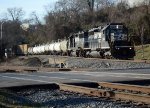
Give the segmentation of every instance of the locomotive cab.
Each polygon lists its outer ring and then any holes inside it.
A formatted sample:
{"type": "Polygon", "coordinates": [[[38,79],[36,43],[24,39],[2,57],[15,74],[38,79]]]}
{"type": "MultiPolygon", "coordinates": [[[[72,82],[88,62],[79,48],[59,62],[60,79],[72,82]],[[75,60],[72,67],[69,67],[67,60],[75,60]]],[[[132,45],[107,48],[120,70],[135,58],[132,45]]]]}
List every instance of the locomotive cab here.
{"type": "Polygon", "coordinates": [[[128,34],[128,30],[123,24],[119,23],[115,24],[110,24],[108,28],[106,30],[106,39],[109,43],[111,52],[111,55],[115,58],[122,58],[120,59],[132,58],[136,55],[135,54],[134,48],[131,41],[129,39],[128,34]]]}

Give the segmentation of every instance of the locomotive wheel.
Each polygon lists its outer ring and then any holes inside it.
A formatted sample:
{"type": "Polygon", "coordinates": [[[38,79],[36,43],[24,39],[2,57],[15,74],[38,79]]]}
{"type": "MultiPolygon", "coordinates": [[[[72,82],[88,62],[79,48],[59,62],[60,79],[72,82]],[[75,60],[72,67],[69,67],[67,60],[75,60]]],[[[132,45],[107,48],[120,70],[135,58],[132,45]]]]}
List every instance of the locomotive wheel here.
{"type": "Polygon", "coordinates": [[[106,55],[105,58],[108,59],[112,59],[112,57],[108,55],[106,55]]]}
{"type": "Polygon", "coordinates": [[[79,57],[80,57],[80,51],[76,51],[76,56],[79,57]]]}
{"type": "Polygon", "coordinates": [[[67,51],[67,56],[71,56],[71,51],[67,51]]]}
{"type": "Polygon", "coordinates": [[[100,52],[100,54],[101,58],[105,58],[104,53],[105,52],[100,52]]]}
{"type": "Polygon", "coordinates": [[[79,57],[82,57],[82,51],[79,51],[79,57]]]}

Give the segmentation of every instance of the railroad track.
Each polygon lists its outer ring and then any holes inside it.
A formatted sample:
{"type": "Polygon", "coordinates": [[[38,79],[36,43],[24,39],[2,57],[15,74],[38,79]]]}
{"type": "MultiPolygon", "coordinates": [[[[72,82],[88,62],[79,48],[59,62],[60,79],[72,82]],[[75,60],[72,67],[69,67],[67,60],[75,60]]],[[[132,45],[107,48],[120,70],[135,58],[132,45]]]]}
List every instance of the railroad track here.
{"type": "Polygon", "coordinates": [[[59,84],[61,90],[76,92],[85,94],[98,97],[113,98],[111,99],[120,100],[131,101],[139,103],[139,102],[145,104],[150,104],[150,87],[144,86],[129,85],[125,84],[119,84],[113,83],[101,82],[103,83],[98,83],[99,87],[97,88],[92,88],[76,86],[69,85],[59,84]]]}
{"type": "MultiPolygon", "coordinates": [[[[52,84],[53,86],[50,86],[46,85],[46,87],[51,88],[49,87],[54,87],[54,89],[59,89],[61,91],[73,93],[78,93],[84,95],[92,96],[102,98],[108,100],[113,100],[117,102],[119,102],[117,101],[129,104],[127,103],[132,103],[137,106],[144,107],[150,107],[150,87],[144,86],[139,86],[123,84],[113,83],[103,82],[97,83],[98,85],[98,87],[96,88],[92,88],[84,86],[72,85],[66,84],[52,84]],[[57,85],[55,86],[53,85],[57,85]]],[[[33,105],[37,106],[39,104],[31,102],[26,99],[26,98],[16,95],[12,93],[8,93],[4,91],[0,90],[0,95],[2,95],[9,98],[13,99],[23,100],[29,105],[33,105]]],[[[5,105],[5,103],[0,103],[1,105],[5,105]]],[[[19,90],[19,88],[16,89],[19,90]]]]}

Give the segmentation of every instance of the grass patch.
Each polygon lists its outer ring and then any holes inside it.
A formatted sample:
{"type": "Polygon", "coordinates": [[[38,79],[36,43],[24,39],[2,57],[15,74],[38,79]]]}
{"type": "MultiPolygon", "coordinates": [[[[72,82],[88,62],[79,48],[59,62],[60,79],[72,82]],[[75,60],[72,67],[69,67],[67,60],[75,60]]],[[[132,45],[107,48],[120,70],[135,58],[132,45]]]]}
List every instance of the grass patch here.
{"type": "Polygon", "coordinates": [[[143,56],[142,46],[135,46],[136,56],[135,55],[134,59],[137,60],[145,59],[150,60],[150,44],[146,44],[148,45],[144,45],[144,58],[143,58],[142,54],[143,56]]]}

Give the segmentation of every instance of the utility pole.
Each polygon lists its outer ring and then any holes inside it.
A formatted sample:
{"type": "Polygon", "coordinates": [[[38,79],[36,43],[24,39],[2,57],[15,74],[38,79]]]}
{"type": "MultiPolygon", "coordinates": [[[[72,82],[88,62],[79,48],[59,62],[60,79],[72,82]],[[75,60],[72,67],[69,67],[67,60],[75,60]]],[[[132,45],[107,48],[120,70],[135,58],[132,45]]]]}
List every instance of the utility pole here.
{"type": "Polygon", "coordinates": [[[142,59],[145,59],[144,52],[144,44],[143,46],[144,42],[144,35],[143,37],[144,33],[144,27],[142,25],[141,37],[142,50],[142,59]]]}
{"type": "Polygon", "coordinates": [[[95,25],[95,21],[94,20],[95,16],[94,11],[94,6],[95,0],[87,0],[87,1],[89,8],[90,14],[92,17],[92,24],[95,25]]]}
{"type": "Polygon", "coordinates": [[[2,49],[3,51],[3,39],[2,41],[3,37],[3,24],[6,22],[2,21],[4,22],[1,22],[1,56],[3,52],[2,49]]]}

